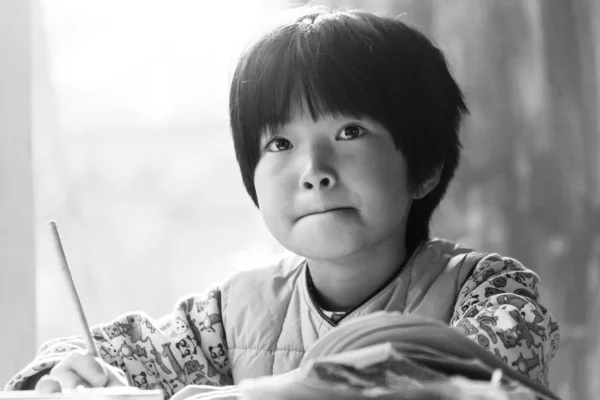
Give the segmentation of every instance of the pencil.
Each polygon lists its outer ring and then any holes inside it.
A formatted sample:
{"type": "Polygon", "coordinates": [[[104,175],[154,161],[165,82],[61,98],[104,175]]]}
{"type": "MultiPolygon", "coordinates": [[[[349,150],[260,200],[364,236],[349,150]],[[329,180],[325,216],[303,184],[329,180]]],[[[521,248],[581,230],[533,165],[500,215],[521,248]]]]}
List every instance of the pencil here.
{"type": "Polygon", "coordinates": [[[70,269],[68,265],[66,257],[60,237],[56,223],[54,221],[50,221],[49,223],[51,227],[56,249],[59,255],[62,270],[64,274],[65,278],[71,298],[76,307],[76,311],[83,331],[86,349],[88,350],[88,354],[94,357],[98,355],[96,348],[93,341],[92,335],[83,310],[70,269]]]}

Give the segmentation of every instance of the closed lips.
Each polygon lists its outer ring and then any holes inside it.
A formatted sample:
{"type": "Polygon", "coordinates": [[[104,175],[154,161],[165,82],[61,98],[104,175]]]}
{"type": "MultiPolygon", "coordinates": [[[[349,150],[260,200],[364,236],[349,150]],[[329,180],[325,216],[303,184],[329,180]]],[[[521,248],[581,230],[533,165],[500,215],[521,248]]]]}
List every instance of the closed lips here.
{"type": "Polygon", "coordinates": [[[330,209],[316,211],[310,212],[300,216],[298,219],[300,219],[304,217],[312,215],[321,214],[333,211],[350,210],[352,210],[352,208],[348,207],[337,207],[333,208],[328,208],[330,209]]]}

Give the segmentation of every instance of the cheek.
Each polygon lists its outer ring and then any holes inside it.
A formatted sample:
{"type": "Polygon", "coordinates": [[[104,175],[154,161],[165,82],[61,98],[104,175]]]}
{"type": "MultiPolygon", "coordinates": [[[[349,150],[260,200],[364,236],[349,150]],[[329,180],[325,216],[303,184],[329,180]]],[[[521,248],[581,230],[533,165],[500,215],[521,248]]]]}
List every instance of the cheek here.
{"type": "Polygon", "coordinates": [[[361,188],[361,195],[363,202],[372,212],[385,213],[403,214],[403,210],[407,205],[410,200],[410,197],[406,183],[406,171],[403,159],[399,158],[395,154],[380,155],[386,152],[380,152],[359,163],[354,164],[354,179],[357,188],[361,188]]]}
{"type": "Polygon", "coordinates": [[[292,195],[289,180],[285,179],[285,173],[282,168],[277,168],[270,163],[259,163],[255,171],[254,178],[254,182],[260,211],[264,221],[271,232],[275,234],[283,228],[287,222],[286,210],[288,207],[288,202],[292,199],[292,195]]]}
{"type": "Polygon", "coordinates": [[[405,167],[403,159],[398,153],[389,149],[383,149],[378,146],[370,149],[361,155],[353,157],[349,157],[345,165],[348,170],[353,170],[353,175],[362,181],[368,186],[382,186],[397,185],[404,182],[405,167]]]}
{"type": "Polygon", "coordinates": [[[276,191],[278,178],[277,172],[273,167],[272,163],[264,162],[261,161],[256,167],[254,177],[254,184],[258,202],[260,207],[261,213],[271,210],[277,205],[278,201],[279,192],[277,189],[276,191]]]}

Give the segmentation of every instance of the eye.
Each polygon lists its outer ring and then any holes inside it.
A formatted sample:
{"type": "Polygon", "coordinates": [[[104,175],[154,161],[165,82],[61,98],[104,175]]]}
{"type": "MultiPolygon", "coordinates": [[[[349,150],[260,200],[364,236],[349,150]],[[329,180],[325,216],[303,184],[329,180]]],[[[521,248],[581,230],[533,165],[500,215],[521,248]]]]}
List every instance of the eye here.
{"type": "Polygon", "coordinates": [[[273,152],[278,152],[288,150],[292,147],[291,143],[289,140],[282,138],[275,138],[270,141],[265,147],[266,151],[273,152]]]}
{"type": "Polygon", "coordinates": [[[338,136],[340,138],[343,140],[351,140],[356,138],[365,134],[366,132],[364,128],[358,125],[354,124],[350,124],[344,127],[343,127],[338,136]]]}

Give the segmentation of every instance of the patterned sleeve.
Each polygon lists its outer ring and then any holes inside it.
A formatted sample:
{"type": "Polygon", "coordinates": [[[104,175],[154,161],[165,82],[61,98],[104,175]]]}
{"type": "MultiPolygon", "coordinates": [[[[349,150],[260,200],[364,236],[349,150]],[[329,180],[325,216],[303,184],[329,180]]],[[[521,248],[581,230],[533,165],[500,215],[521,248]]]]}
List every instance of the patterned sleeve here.
{"type": "Polygon", "coordinates": [[[471,339],[500,358],[507,365],[527,376],[532,380],[548,387],[548,375],[549,365],[558,348],[559,340],[559,327],[552,315],[539,302],[540,281],[538,275],[524,267],[515,260],[492,254],[482,259],[476,266],[459,293],[453,316],[450,323],[471,339]]]}
{"type": "MultiPolygon", "coordinates": [[[[93,327],[92,332],[99,355],[104,361],[121,369],[125,374],[131,385],[145,389],[161,388],[167,399],[188,384],[222,386],[233,384],[221,312],[221,291],[213,290],[201,295],[188,297],[179,302],[174,311],[157,322],[141,312],[122,315],[110,323],[93,327]]],[[[51,368],[63,359],[69,351],[85,348],[81,337],[58,339],[45,343],[34,360],[8,383],[5,390],[18,390],[23,387],[27,379],[51,368]]]]}

